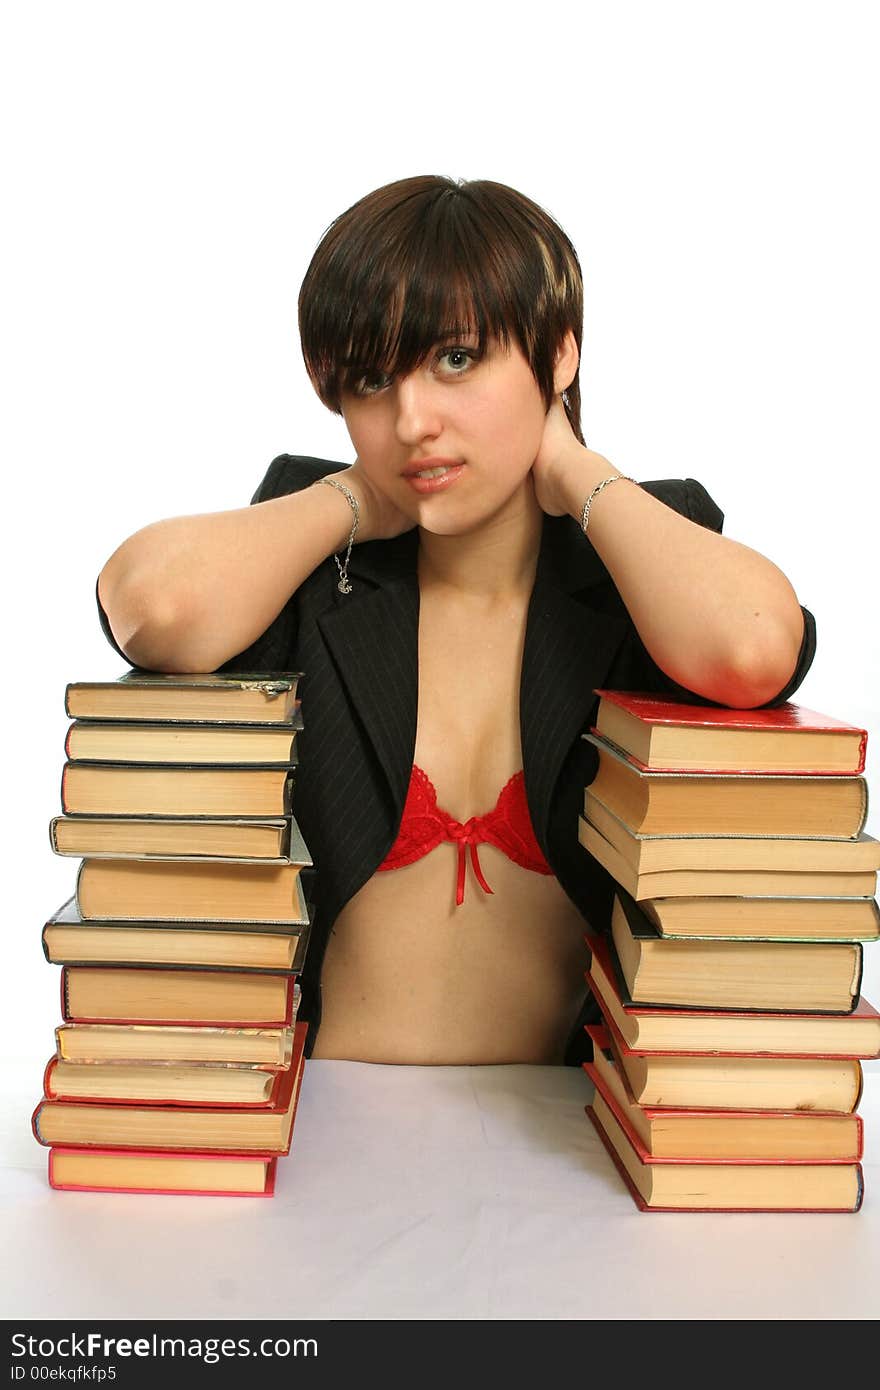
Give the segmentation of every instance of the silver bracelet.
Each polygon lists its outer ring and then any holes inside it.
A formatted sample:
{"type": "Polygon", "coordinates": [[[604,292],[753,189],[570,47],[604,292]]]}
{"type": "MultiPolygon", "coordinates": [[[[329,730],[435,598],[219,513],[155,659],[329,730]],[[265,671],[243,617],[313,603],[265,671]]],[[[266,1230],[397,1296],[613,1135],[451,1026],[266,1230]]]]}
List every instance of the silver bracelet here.
{"type": "Polygon", "coordinates": [[[353,591],[348,577],[347,570],[352,548],[359,524],[360,516],[358,502],[352,491],[336,479],[325,477],[316,481],[332,486],[345,495],[352,509],[354,517],[348,540],[347,549],[344,562],[340,562],[338,555],[334,555],[340,578],[337,587],[340,593],[347,594],[353,591]]]}
{"type": "Polygon", "coordinates": [[[616,474],[607,477],[594,487],[587,498],[583,508],[581,520],[581,529],[586,535],[589,519],[589,515],[592,504],[597,495],[606,487],[613,482],[621,480],[630,481],[638,485],[637,480],[627,475],[616,474]]]}

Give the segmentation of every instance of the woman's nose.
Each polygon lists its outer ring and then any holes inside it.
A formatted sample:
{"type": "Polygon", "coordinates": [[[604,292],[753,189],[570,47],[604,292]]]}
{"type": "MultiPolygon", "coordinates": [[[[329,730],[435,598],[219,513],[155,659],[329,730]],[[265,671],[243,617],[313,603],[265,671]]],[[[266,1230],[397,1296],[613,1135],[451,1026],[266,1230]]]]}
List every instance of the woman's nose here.
{"type": "Polygon", "coordinates": [[[425,381],[421,373],[417,371],[398,379],[396,386],[396,430],[400,442],[409,446],[419,443],[423,438],[436,436],[441,431],[436,406],[436,401],[429,382],[425,381]]]}

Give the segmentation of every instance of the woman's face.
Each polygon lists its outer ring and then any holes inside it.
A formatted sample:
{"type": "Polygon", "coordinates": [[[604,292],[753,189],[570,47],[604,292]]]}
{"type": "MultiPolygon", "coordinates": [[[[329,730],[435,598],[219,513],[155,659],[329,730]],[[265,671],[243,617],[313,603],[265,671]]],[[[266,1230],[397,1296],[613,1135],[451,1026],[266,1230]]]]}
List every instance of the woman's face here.
{"type": "Polygon", "coordinates": [[[434,534],[459,534],[494,516],[520,489],[537,455],[546,418],[544,401],[524,355],[514,340],[506,351],[497,339],[489,339],[483,359],[477,359],[477,336],[458,336],[437,342],[423,363],[406,376],[391,380],[379,372],[368,372],[340,398],[343,416],[360,464],[371,483],[416,523],[434,534]],[[449,466],[445,481],[420,486],[409,481],[404,474],[442,464],[449,466]]]}

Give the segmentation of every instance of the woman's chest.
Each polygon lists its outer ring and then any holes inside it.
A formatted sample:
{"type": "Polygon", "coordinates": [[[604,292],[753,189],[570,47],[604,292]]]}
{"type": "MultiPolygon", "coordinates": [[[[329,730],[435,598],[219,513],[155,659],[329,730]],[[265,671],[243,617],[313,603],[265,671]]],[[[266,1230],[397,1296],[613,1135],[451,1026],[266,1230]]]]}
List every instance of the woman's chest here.
{"type": "Polygon", "coordinates": [[[462,821],[491,809],[501,788],[522,766],[520,727],[520,689],[528,603],[525,599],[491,611],[444,603],[424,595],[420,607],[418,642],[418,711],[414,762],[432,779],[440,806],[462,821]]]}

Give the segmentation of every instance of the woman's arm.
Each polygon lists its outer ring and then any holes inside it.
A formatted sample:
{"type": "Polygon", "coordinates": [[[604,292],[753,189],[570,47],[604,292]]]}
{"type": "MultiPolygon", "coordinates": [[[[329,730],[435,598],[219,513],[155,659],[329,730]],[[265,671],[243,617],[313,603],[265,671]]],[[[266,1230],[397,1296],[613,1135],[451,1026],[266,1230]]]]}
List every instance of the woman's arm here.
{"type": "MultiPolygon", "coordinates": [[[[765,704],[785,686],[795,669],[804,633],[803,613],[790,582],[774,564],[757,552],[689,520],[627,480],[611,484],[596,497],[590,511],[588,536],[615,584],[652,659],[673,681],[719,704],[747,708],[765,704]]],[[[577,443],[562,412],[570,443],[557,417],[545,432],[545,445],[533,471],[539,504],[553,514],[569,513],[579,524],[586,499],[600,481],[619,472],[607,459],[577,443]]]]}
{"type": "Polygon", "coordinates": [[[121,544],[103,567],[98,580],[98,595],[116,641],[132,664],[168,672],[212,671],[249,645],[270,625],[292,594],[325,557],[345,547],[353,516],[346,498],[335,488],[313,485],[297,492],[241,509],[168,519],[148,525],[121,544]]]}

